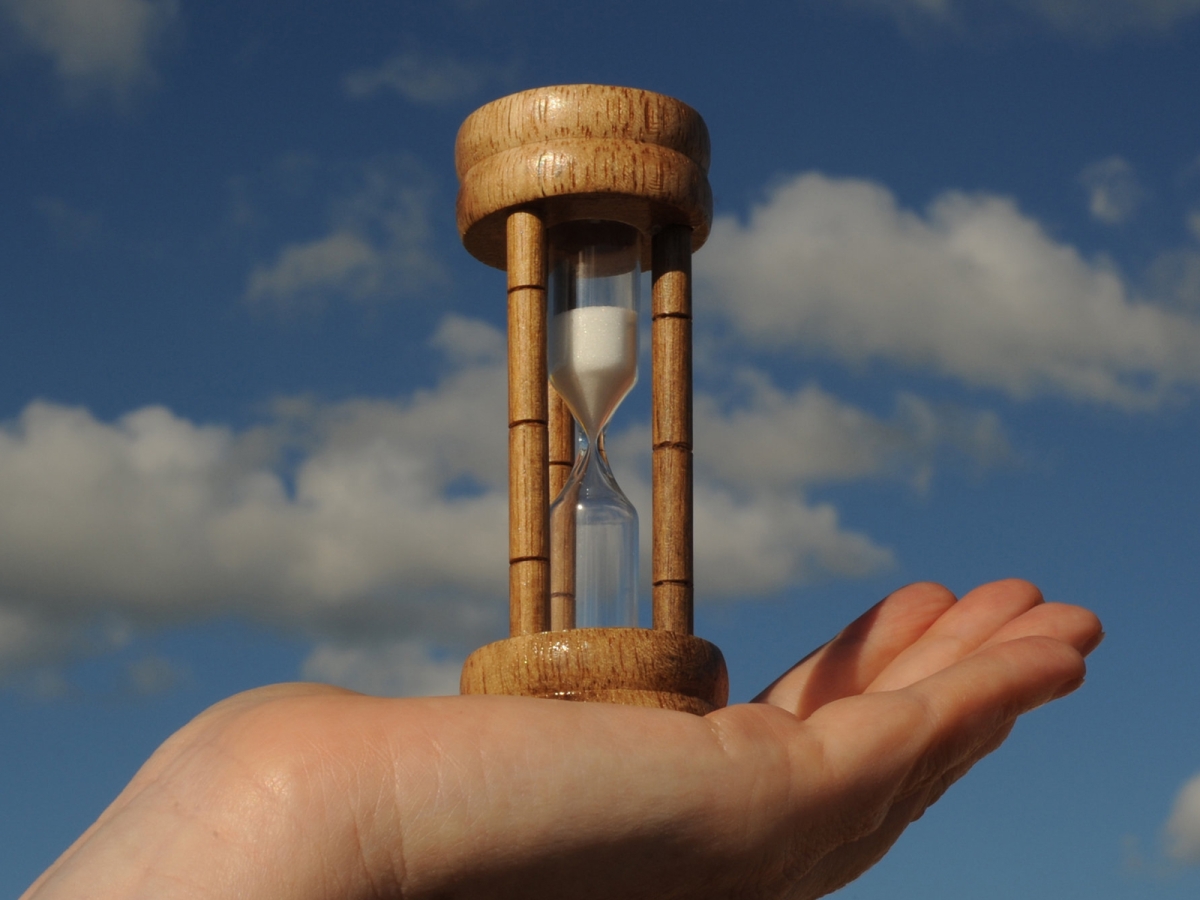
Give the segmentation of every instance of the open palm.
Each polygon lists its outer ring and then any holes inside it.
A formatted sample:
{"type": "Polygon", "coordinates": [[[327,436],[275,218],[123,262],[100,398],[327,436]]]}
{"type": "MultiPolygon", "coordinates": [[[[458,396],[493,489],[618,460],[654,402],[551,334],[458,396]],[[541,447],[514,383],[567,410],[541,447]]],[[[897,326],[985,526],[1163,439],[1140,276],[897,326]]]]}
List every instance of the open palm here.
{"type": "Polygon", "coordinates": [[[506,697],[377,699],[319,685],[281,685],[240,694],[203,713],[165,743],[103,815],[26,894],[24,898],[260,898],[264,900],[455,897],[711,897],[814,898],[842,886],[880,859],[905,828],[976,762],[1002,742],[1019,714],[1072,690],[1082,682],[1085,656],[1102,638],[1097,618],[1079,607],[1043,603],[1035,587],[1011,580],[980,587],[959,601],[936,585],[911,585],[890,596],[771,685],[756,700],[699,717],[660,710],[506,697]]]}

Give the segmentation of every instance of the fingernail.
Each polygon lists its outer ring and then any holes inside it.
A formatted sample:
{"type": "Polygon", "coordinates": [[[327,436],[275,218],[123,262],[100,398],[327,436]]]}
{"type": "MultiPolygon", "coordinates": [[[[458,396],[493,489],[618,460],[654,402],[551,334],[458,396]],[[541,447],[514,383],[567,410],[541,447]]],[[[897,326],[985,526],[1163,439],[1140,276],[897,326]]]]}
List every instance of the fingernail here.
{"type": "Polygon", "coordinates": [[[1104,640],[1107,634],[1102,630],[1098,634],[1094,640],[1083,650],[1083,655],[1087,655],[1094,651],[1104,640]]]}

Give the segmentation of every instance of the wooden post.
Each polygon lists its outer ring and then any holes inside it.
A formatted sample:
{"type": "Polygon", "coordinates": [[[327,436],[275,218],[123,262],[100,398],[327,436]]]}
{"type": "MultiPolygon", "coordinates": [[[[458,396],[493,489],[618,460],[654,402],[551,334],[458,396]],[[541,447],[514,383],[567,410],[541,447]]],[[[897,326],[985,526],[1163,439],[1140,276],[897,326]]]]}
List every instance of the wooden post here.
{"type": "Polygon", "coordinates": [[[545,227],[541,216],[527,210],[517,210],[507,216],[508,330],[510,630],[512,636],[546,631],[549,624],[548,431],[546,343],[546,294],[545,227]]]}
{"type": "MultiPolygon", "coordinates": [[[[575,588],[574,573],[575,551],[574,520],[571,516],[569,528],[563,528],[553,538],[550,597],[550,631],[560,631],[575,628],[575,588]]],[[[549,387],[549,480],[551,504],[559,496],[568,479],[574,463],[575,440],[573,418],[566,403],[553,387],[549,387]]]]}
{"type": "Polygon", "coordinates": [[[567,404],[553,387],[548,387],[549,397],[549,478],[551,503],[556,498],[566,484],[574,464],[575,448],[574,420],[567,404]]]}
{"type": "Polygon", "coordinates": [[[654,237],[652,249],[652,350],[653,554],[652,558],[653,628],[689,635],[693,633],[692,338],[691,299],[691,230],[683,225],[667,225],[654,237]]]}

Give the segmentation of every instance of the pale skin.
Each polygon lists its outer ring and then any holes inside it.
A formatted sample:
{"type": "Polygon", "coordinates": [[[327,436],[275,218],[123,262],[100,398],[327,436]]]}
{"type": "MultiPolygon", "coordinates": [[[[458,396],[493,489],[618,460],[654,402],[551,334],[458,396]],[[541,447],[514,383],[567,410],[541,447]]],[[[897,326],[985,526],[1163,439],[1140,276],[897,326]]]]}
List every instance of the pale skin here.
{"type": "Polygon", "coordinates": [[[203,713],[165,742],[93,826],[23,896],[22,900],[175,900],[379,900],[383,898],[816,898],[848,883],[881,858],[905,828],[976,762],[1003,742],[1020,714],[1076,689],[1084,680],[1084,657],[1102,640],[1100,622],[1083,608],[1044,602],[1032,584],[1007,580],[978,588],[959,600],[937,585],[913,584],[894,593],[767,688],[757,699],[700,717],[659,710],[507,697],[381,699],[312,684],[277,685],[234,696],[203,713]]]}

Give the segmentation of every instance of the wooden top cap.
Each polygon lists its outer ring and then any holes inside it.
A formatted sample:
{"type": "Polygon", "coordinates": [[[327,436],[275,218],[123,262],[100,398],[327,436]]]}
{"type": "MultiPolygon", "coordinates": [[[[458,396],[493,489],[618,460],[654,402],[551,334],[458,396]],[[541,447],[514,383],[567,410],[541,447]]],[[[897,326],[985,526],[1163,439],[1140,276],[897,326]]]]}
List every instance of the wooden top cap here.
{"type": "Polygon", "coordinates": [[[679,100],[639,89],[593,85],[570,85],[533,89],[496,100],[475,111],[461,126],[456,143],[456,167],[460,183],[457,207],[458,227],[465,246],[476,258],[497,268],[506,268],[505,218],[518,207],[538,208],[551,226],[563,221],[600,219],[624,222],[649,235],[667,223],[691,227],[693,251],[707,239],[712,217],[712,194],[707,180],[710,146],[707,128],[697,112],[679,100]]]}

